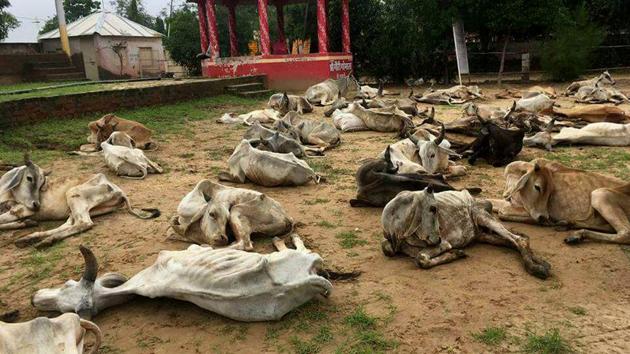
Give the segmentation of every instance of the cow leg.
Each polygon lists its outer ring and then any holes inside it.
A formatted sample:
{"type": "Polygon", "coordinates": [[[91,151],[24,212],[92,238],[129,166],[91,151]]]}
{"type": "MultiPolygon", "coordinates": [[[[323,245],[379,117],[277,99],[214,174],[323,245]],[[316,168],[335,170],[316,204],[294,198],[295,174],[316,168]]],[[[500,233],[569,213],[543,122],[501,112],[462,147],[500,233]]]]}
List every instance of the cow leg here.
{"type": "MultiPolygon", "coordinates": [[[[70,209],[70,215],[67,221],[62,225],[54,229],[40,232],[36,232],[22,237],[15,241],[16,246],[23,247],[34,244],[36,248],[42,248],[51,246],[55,242],[62,240],[68,237],[85,231],[91,228],[94,224],[90,215],[90,210],[110,201],[115,201],[123,197],[121,191],[110,187],[107,183],[97,184],[102,180],[98,179],[93,179],[86,183],[72,188],[66,193],[67,202],[70,209]]],[[[106,206],[107,212],[118,208],[118,203],[114,203],[117,205],[106,206]]]]}
{"type": "Polygon", "coordinates": [[[2,224],[0,224],[0,230],[14,230],[23,228],[32,227],[38,225],[36,221],[28,219],[23,220],[2,224]]]}
{"type": "Polygon", "coordinates": [[[311,253],[311,251],[305,247],[304,243],[298,235],[294,233],[291,236],[292,241],[297,251],[304,253],[311,253]]]}
{"type": "Polygon", "coordinates": [[[536,224],[536,221],[532,219],[528,212],[524,208],[518,207],[513,206],[510,202],[500,199],[487,199],[492,205],[493,211],[497,213],[498,217],[502,220],[507,221],[536,224]]]}
{"type": "Polygon", "coordinates": [[[630,215],[630,203],[626,194],[613,190],[604,188],[600,188],[591,193],[591,204],[594,209],[598,211],[603,218],[612,226],[617,233],[606,233],[583,229],[574,233],[565,239],[566,244],[574,244],[587,239],[598,241],[623,244],[630,244],[630,221],[628,215],[630,215]]]}
{"type": "Polygon", "coordinates": [[[22,204],[16,204],[8,211],[4,213],[0,214],[0,226],[7,224],[16,222],[26,218],[35,214],[34,212],[28,209],[22,204]]]}
{"type": "Polygon", "coordinates": [[[550,266],[547,262],[533,254],[529,244],[529,240],[526,236],[522,236],[512,233],[499,222],[484,210],[477,210],[476,215],[476,223],[480,226],[486,227],[497,235],[497,237],[513,244],[513,248],[517,249],[521,255],[527,272],[539,278],[544,279],[549,276],[550,266]]]}
{"type": "Polygon", "coordinates": [[[458,259],[465,258],[466,254],[461,249],[454,249],[456,250],[451,250],[444,253],[436,257],[432,258],[425,262],[418,266],[424,269],[428,269],[434,267],[438,265],[449,263],[454,261],[458,259]]]}
{"type": "Polygon", "coordinates": [[[278,237],[274,237],[272,240],[273,245],[274,245],[278,252],[279,251],[283,251],[288,249],[284,241],[278,237]]]}
{"type": "MultiPolygon", "coordinates": [[[[452,247],[450,243],[445,240],[441,240],[440,244],[434,247],[429,247],[421,249],[417,254],[414,259],[415,262],[418,267],[426,269],[442,263],[441,261],[434,261],[434,259],[441,259],[438,257],[446,252],[451,253],[452,247]]],[[[466,257],[463,251],[459,250],[459,252],[453,253],[460,258],[466,257]]],[[[448,257],[449,261],[455,260],[448,257]]]]}
{"type": "Polygon", "coordinates": [[[229,224],[235,237],[235,242],[227,247],[233,249],[251,251],[253,250],[253,245],[251,241],[251,233],[252,227],[251,227],[249,218],[243,215],[240,210],[234,208],[230,211],[229,224]]]}

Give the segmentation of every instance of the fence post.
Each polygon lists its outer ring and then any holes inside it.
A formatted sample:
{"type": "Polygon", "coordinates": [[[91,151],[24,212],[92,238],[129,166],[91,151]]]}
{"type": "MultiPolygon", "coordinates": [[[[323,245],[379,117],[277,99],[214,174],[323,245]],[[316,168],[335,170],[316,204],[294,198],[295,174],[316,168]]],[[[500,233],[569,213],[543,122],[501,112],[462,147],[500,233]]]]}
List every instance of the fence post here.
{"type": "Polygon", "coordinates": [[[521,74],[521,81],[524,82],[528,82],[530,79],[529,73],[530,71],[530,54],[528,53],[523,53],[521,56],[521,67],[522,65],[521,74]]]}

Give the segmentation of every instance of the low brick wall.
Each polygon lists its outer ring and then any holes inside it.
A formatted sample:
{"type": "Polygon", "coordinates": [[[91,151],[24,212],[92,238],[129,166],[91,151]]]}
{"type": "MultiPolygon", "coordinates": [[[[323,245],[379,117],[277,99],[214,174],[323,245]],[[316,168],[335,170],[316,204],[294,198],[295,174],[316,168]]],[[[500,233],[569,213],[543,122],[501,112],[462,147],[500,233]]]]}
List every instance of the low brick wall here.
{"type": "Polygon", "coordinates": [[[225,87],[231,85],[256,82],[264,82],[266,76],[248,76],[238,78],[201,80],[178,84],[97,92],[82,93],[51,97],[30,98],[0,103],[0,128],[4,128],[27,124],[52,118],[57,119],[80,116],[88,113],[103,112],[114,112],[121,109],[165,104],[204,97],[219,95],[225,93],[225,87]]]}

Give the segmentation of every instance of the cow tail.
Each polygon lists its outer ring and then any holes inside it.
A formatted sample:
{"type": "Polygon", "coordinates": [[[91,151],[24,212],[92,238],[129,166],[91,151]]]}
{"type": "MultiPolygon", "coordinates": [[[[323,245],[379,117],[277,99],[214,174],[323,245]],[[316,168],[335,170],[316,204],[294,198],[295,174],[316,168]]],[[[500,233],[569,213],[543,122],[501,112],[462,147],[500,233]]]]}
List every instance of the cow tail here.
{"type": "Polygon", "coordinates": [[[124,201],[129,213],[141,219],[150,219],[159,217],[161,213],[159,209],[155,208],[133,208],[128,198],[129,197],[124,196],[124,201]]]}
{"type": "Polygon", "coordinates": [[[93,332],[93,333],[95,337],[95,342],[93,346],[88,354],[92,354],[97,353],[97,352],[101,345],[102,341],[102,333],[98,326],[94,323],[90,321],[82,319],[80,319],[80,326],[88,332],[93,332]]]}

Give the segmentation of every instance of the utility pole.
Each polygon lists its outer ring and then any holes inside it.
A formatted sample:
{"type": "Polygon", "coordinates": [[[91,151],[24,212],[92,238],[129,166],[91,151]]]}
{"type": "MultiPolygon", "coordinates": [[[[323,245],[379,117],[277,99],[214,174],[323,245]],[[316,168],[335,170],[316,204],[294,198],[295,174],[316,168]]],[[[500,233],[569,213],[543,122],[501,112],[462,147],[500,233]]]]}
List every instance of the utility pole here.
{"type": "Polygon", "coordinates": [[[60,39],[61,43],[62,49],[67,55],[69,60],[71,59],[71,53],[66,25],[65,12],[63,6],[62,0],[55,0],[56,9],[57,13],[59,28],[60,39]]]}
{"type": "Polygon", "coordinates": [[[173,9],[173,0],[170,0],[170,6],[168,22],[167,37],[170,37],[171,25],[171,21],[173,9]]]}

